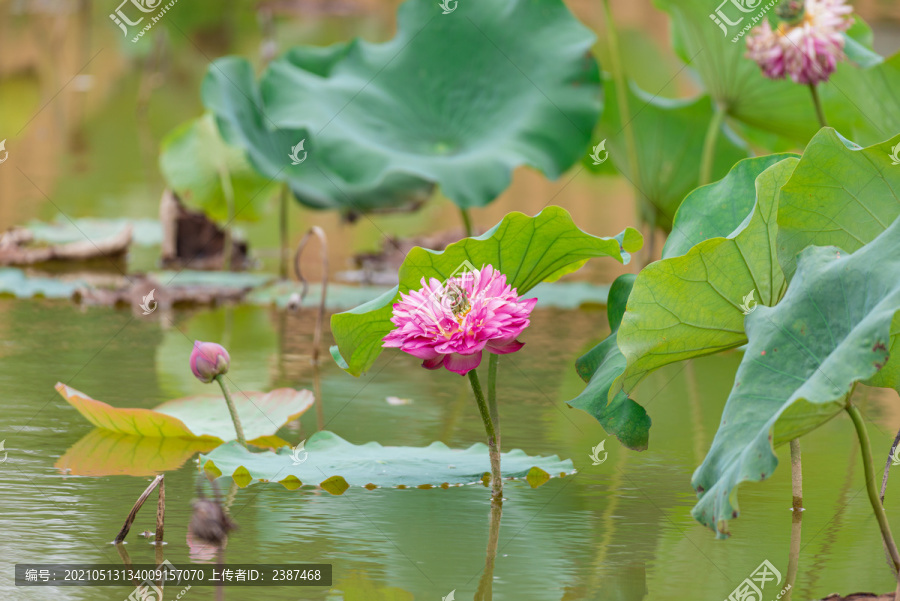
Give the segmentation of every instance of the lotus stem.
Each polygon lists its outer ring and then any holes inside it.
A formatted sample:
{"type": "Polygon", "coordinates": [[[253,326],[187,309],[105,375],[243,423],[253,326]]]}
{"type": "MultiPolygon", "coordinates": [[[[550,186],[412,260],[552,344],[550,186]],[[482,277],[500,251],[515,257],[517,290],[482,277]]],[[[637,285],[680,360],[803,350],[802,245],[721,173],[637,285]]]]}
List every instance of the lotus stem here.
{"type": "Polygon", "coordinates": [[[811,83],[809,87],[819,123],[821,127],[826,127],[828,126],[816,85],[811,83]]]}
{"type": "Polygon", "coordinates": [[[288,242],[289,231],[288,222],[288,216],[290,189],[287,183],[283,183],[280,197],[280,225],[279,273],[282,280],[286,280],[288,276],[288,255],[289,257],[288,242]]]}
{"type": "Polygon", "coordinates": [[[317,365],[319,358],[327,295],[328,279],[328,260],[327,237],[323,229],[317,226],[312,226],[303,237],[298,246],[294,259],[295,274],[302,286],[301,299],[305,297],[308,286],[308,282],[301,272],[301,255],[312,235],[316,236],[320,243],[320,254],[322,269],[321,291],[313,342],[312,358],[313,364],[317,365]]]}
{"type": "MultiPolygon", "coordinates": [[[[785,584],[786,592],[782,601],[791,601],[792,596],[799,564],[799,556],[801,545],[801,540],[802,510],[793,510],[792,521],[789,552],[789,557],[785,584]]],[[[799,444],[798,446],[798,456],[799,454],[799,444]]]]}
{"type": "Polygon", "coordinates": [[[502,514],[502,504],[492,503],[491,506],[490,516],[489,537],[486,552],[485,567],[479,582],[475,597],[475,601],[490,601],[492,598],[492,586],[494,574],[495,561],[498,549],[500,525],[502,514]]]}
{"type": "Polygon", "coordinates": [[[487,398],[490,418],[494,428],[496,445],[496,449],[498,468],[497,472],[499,477],[500,472],[499,467],[499,459],[501,451],[501,433],[499,413],[498,411],[496,393],[496,382],[500,354],[489,353],[489,360],[488,383],[488,394],[487,398]]]}
{"type": "Polygon", "coordinates": [[[464,227],[466,237],[471,237],[473,234],[473,227],[471,217],[467,208],[460,208],[460,212],[464,227]]]}
{"type": "Polygon", "coordinates": [[[802,497],[802,477],[801,450],[799,437],[790,441],[791,470],[792,480],[792,511],[797,512],[802,512],[803,508],[802,497]]]}
{"type": "Polygon", "coordinates": [[[893,538],[885,512],[879,498],[875,483],[874,468],[869,437],[861,414],[858,408],[850,402],[848,397],[846,409],[852,420],[858,436],[864,468],[864,473],[868,495],[885,544],[893,564],[895,575],[900,569],[900,554],[893,538]]]}
{"type": "Polygon", "coordinates": [[[229,173],[224,165],[219,168],[220,181],[227,207],[227,221],[224,226],[223,253],[223,267],[230,272],[233,268],[232,245],[232,223],[235,217],[235,207],[233,187],[229,173]]]}
{"type": "Polygon", "coordinates": [[[900,442],[900,429],[898,432],[891,447],[884,470],[880,496],[881,503],[883,505],[889,473],[890,468],[893,462],[893,458],[897,447],[900,442]]]}
{"type": "Polygon", "coordinates": [[[497,503],[502,503],[502,485],[500,461],[500,456],[498,440],[481,385],[476,370],[472,369],[468,373],[469,378],[482,418],[487,436],[490,457],[491,471],[492,502],[497,503]]]}
{"type": "Polygon", "coordinates": [[[701,158],[701,162],[699,176],[699,186],[707,185],[711,180],[717,139],[723,123],[725,112],[719,103],[715,103],[714,112],[708,127],[705,138],[701,158]]]}
{"type": "Polygon", "coordinates": [[[224,381],[222,374],[218,374],[215,378],[221,388],[236,431],[237,440],[242,446],[246,447],[247,445],[241,423],[230,393],[224,381]]]}
{"type": "MultiPolygon", "coordinates": [[[[114,543],[118,545],[126,538],[135,519],[137,514],[154,489],[162,485],[165,476],[161,474],[157,476],[138,498],[128,515],[124,524],[115,538],[114,543]]],[[[164,493],[161,489],[159,505],[164,508],[164,493]]],[[[162,522],[159,517],[159,507],[158,510],[158,519],[157,528],[161,529],[162,522]]],[[[161,542],[162,532],[158,531],[157,536],[157,540],[161,542]]]]}

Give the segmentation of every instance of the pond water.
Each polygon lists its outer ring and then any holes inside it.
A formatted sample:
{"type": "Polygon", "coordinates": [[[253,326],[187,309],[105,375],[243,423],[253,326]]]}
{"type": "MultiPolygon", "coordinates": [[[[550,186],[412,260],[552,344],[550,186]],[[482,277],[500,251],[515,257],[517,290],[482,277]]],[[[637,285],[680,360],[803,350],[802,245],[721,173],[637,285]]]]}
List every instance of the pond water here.
{"type": "MultiPolygon", "coordinates": [[[[788,559],[791,523],[788,456],[780,449],[781,468],[769,482],[741,487],[742,516],[731,523],[733,538],[719,541],[689,516],[694,500],[688,481],[709,445],[740,357],[738,352],[661,370],[642,384],[637,395],[653,417],[650,450],[638,454],[618,445],[587,414],[563,406],[582,386],[571,365],[576,356],[602,337],[603,311],[539,309],[522,352],[502,360],[500,382],[504,448],[573,459],[578,473],[531,489],[525,482],[507,482],[493,580],[494,599],[722,599],[766,558],[784,574],[788,559]],[[609,456],[600,466],[591,465],[590,449],[604,439],[609,456]]],[[[14,589],[10,564],[34,562],[122,563],[111,542],[137,496],[150,481],[149,475],[72,476],[56,465],[90,465],[98,470],[113,459],[128,458],[134,474],[161,451],[129,438],[110,448],[90,440],[93,428],[52,389],[58,379],[114,406],[151,407],[165,400],[204,391],[185,365],[194,337],[225,341],[233,358],[231,377],[243,390],[282,386],[313,387],[309,361],[310,321],[258,307],[231,307],[177,314],[173,320],[132,317],[131,312],[73,307],[65,302],[2,302],[1,412],[8,459],[0,468],[0,548],[5,566],[0,574],[2,598],[53,599],[125,599],[129,587],[95,588],[14,589]]],[[[273,482],[230,491],[226,478],[222,487],[239,528],[230,538],[225,559],[238,563],[332,563],[335,571],[333,589],[225,589],[225,598],[306,599],[438,599],[455,589],[457,599],[472,598],[482,577],[490,527],[489,491],[481,486],[430,490],[353,488],[338,497],[308,486],[292,492],[273,482]]],[[[796,599],[818,598],[836,590],[890,590],[891,581],[882,559],[878,532],[864,491],[861,464],[850,422],[841,416],[803,440],[806,506],[796,599]]],[[[483,428],[463,377],[425,371],[406,355],[384,353],[369,375],[354,380],[329,362],[321,368],[324,426],[352,442],[420,446],[437,440],[459,449],[483,439],[483,428]],[[388,395],[411,399],[409,405],[389,405],[388,395]]],[[[185,537],[199,473],[195,459],[177,460],[166,473],[167,516],[165,557],[174,563],[209,560],[192,554],[185,537]]],[[[892,399],[862,392],[861,399],[876,449],[888,449],[897,416],[888,409],[892,399]]],[[[156,548],[135,534],[154,527],[153,507],[140,513],[126,548],[133,563],[152,563],[156,548]]],[[[314,409],[279,434],[295,444],[317,429],[314,409]]],[[[193,587],[190,599],[214,599],[214,589],[193,587]]],[[[888,514],[899,500],[896,479],[887,494],[888,514]]]]}
{"type": "MultiPolygon", "coordinates": [[[[484,577],[492,530],[489,490],[477,485],[441,490],[352,488],[339,497],[310,486],[290,492],[279,484],[255,484],[241,490],[222,479],[222,494],[239,529],[230,537],[225,559],[233,563],[332,563],[335,577],[332,588],[191,588],[186,599],[375,600],[472,599],[490,581],[494,600],[682,600],[726,598],[764,559],[786,574],[791,534],[788,448],[779,449],[780,469],[766,482],[740,487],[742,516],[731,523],[732,539],[718,540],[689,515],[695,500],[689,479],[710,446],[741,355],[735,352],[665,368],[647,378],[635,395],[653,417],[650,449],[639,454],[625,449],[587,414],[564,405],[584,388],[573,367],[574,359],[609,334],[602,306],[573,309],[537,308],[522,351],[501,361],[500,400],[504,449],[573,459],[577,473],[533,489],[525,482],[507,482],[493,569],[484,577]],[[589,451],[604,439],[608,460],[593,466],[589,451]]],[[[0,599],[124,600],[133,587],[15,588],[14,563],[123,563],[111,542],[136,498],[151,479],[146,462],[166,461],[166,559],[174,563],[211,561],[188,546],[187,526],[201,473],[189,448],[183,455],[141,439],[106,440],[52,389],[58,380],[116,407],[153,407],[169,399],[210,391],[192,377],[187,365],[193,339],[220,341],[232,354],[232,379],[245,391],[281,387],[312,388],[315,375],[309,358],[314,318],[259,306],[231,306],[139,316],[126,309],[84,308],[62,300],[0,298],[0,433],[6,460],[0,464],[0,599]],[[65,464],[100,473],[113,462],[130,466],[126,475],[74,475],[64,471],[65,464]]],[[[122,42],[102,7],[53,14],[40,2],[0,3],[0,131],[14,160],[0,168],[0,227],[65,215],[155,218],[162,185],[156,164],[159,139],[175,125],[200,113],[199,82],[210,58],[234,52],[256,56],[261,38],[252,13],[209,11],[210,3],[184,1],[164,31],[164,44],[122,42]]],[[[834,591],[894,589],[863,483],[862,466],[851,422],[841,415],[803,439],[805,506],[795,599],[818,599],[834,591]]],[[[484,440],[484,431],[465,379],[446,372],[428,372],[409,356],[385,352],[368,375],[354,380],[327,359],[320,369],[323,427],[354,443],[423,446],[437,440],[459,449],[484,440]],[[412,400],[409,405],[390,405],[389,395],[412,400]]],[[[511,209],[533,214],[550,202],[566,207],[585,231],[610,236],[636,221],[630,191],[619,178],[595,177],[574,170],[555,183],[523,170],[496,204],[473,213],[477,226],[490,227],[511,209]]],[[[353,252],[377,250],[385,234],[403,236],[438,231],[459,220],[448,201],[436,201],[414,216],[381,216],[347,226],[334,215],[291,208],[292,240],[311,224],[323,225],[330,236],[334,272],[348,268],[353,252]]],[[[360,34],[382,40],[391,33],[393,4],[369,2],[369,13],[299,19],[279,29],[278,42],[326,43],[360,34]]],[[[858,394],[880,464],[900,423],[895,393],[864,389],[858,394]]],[[[266,220],[242,226],[263,269],[275,271],[277,230],[274,206],[266,220]]],[[[157,550],[136,533],[154,528],[153,508],[142,510],[125,547],[133,563],[153,563],[157,550]]],[[[595,260],[575,278],[603,283],[635,268],[595,260]]],[[[294,445],[319,429],[315,410],[278,433],[294,445]]],[[[642,83],[667,81],[678,61],[647,61],[642,83]]],[[[900,530],[900,476],[888,488],[886,504],[895,531],[900,530]]],[[[154,269],[157,249],[139,249],[128,259],[130,271],[154,269]]],[[[665,18],[648,15],[643,40],[665,31],[665,18]]],[[[587,23],[596,22],[599,6],[576,6],[587,23]]],[[[684,74],[676,81],[682,90],[691,89],[684,74]]]]}

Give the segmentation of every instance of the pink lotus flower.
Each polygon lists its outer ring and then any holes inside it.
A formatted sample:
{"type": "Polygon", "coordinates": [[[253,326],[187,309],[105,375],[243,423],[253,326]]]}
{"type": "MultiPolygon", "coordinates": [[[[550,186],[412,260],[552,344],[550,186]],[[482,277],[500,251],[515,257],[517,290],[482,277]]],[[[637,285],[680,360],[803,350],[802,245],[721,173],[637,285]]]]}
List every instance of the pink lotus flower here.
{"type": "Polygon", "coordinates": [[[208,383],[212,382],[218,375],[227,373],[230,365],[230,358],[228,353],[225,348],[216,343],[195,341],[193,349],[190,357],[190,364],[192,372],[201,382],[208,383]]]}
{"type": "Polygon", "coordinates": [[[854,20],[848,16],[852,11],[852,7],[844,4],[844,0],[808,0],[800,7],[800,0],[794,0],[793,5],[788,5],[788,11],[796,4],[798,8],[796,21],[786,20],[773,29],[766,18],[763,23],[752,30],[747,40],[747,57],[757,62],[766,77],[773,79],[781,79],[787,75],[796,83],[814,85],[827,80],[835,70],[838,62],[844,58],[844,39],[841,33],[848,29],[854,20]]]}
{"type": "Polygon", "coordinates": [[[506,284],[506,276],[488,265],[481,269],[467,272],[443,284],[433,277],[428,283],[422,278],[422,288],[402,295],[400,302],[394,304],[392,322],[398,327],[383,338],[385,348],[397,348],[423,360],[423,368],[438,369],[442,366],[453,372],[463,375],[479,366],[484,350],[497,354],[507,354],[520,350],[524,344],[515,339],[530,323],[529,316],[538,299],[520,300],[515,289],[506,284]]]}

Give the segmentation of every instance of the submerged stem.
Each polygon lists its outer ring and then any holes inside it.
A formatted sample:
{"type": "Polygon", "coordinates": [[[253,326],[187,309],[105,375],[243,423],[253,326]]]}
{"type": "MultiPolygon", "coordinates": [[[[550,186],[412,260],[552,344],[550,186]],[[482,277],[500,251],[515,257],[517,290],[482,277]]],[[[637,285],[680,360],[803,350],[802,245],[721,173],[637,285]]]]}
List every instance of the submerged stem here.
{"type": "Polygon", "coordinates": [[[467,373],[481,414],[487,436],[492,474],[491,480],[492,496],[492,502],[498,503],[502,501],[502,485],[500,463],[500,456],[498,438],[495,431],[494,426],[476,370],[473,369],[467,373]]]}
{"type": "Polygon", "coordinates": [[[811,83],[809,87],[819,123],[821,127],[828,127],[827,123],[818,93],[816,85],[811,83]]]}
{"type": "Polygon", "coordinates": [[[852,420],[856,430],[860,445],[864,468],[864,473],[868,495],[886,547],[893,563],[895,573],[900,569],[900,553],[893,538],[887,518],[876,489],[873,462],[869,437],[859,409],[848,400],[846,409],[852,420]]]}
{"type": "Polygon", "coordinates": [[[221,388],[236,431],[237,440],[242,446],[246,447],[247,445],[241,423],[231,396],[221,374],[218,374],[215,378],[221,388]]]}
{"type": "Polygon", "coordinates": [[[717,139],[723,123],[725,112],[720,105],[716,103],[712,117],[707,130],[702,151],[699,178],[699,185],[702,186],[710,183],[711,179],[717,139]]]}

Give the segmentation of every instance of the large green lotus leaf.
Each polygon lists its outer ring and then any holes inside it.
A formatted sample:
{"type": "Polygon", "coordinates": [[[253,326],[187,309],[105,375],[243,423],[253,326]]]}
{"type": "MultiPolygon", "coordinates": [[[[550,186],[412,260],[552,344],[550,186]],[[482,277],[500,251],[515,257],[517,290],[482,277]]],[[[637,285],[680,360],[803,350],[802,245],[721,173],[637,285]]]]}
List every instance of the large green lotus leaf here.
{"type": "Polygon", "coordinates": [[[756,201],[755,182],[757,178],[765,169],[786,158],[799,156],[792,153],[784,153],[743,160],[735,164],[724,178],[719,181],[700,188],[689,194],[680,206],[671,232],[667,239],[662,252],[662,259],[670,258],[686,254],[691,248],[702,241],[717,237],[727,237],[737,230],[752,212],[756,201]]]}
{"type": "Polygon", "coordinates": [[[476,268],[491,265],[506,275],[508,283],[522,296],[542,281],[552,281],[581,267],[588,258],[610,256],[624,263],[631,259],[629,254],[641,248],[643,240],[638,230],[627,228],[614,238],[602,238],[585,233],[576,226],[568,212],[559,207],[549,206],[533,218],[518,212],[508,213],[501,222],[480,236],[460,240],[439,252],[416,247],[409,252],[399,270],[399,285],[379,297],[352,310],[332,315],[331,327],[340,355],[333,354],[339,365],[356,377],[368,370],[382,351],[382,340],[395,326],[391,323],[392,307],[402,293],[421,288],[421,278],[446,279],[459,271],[467,262],[476,268]]]}
{"type": "Polygon", "coordinates": [[[635,450],[645,450],[648,446],[651,421],[645,409],[621,391],[608,400],[609,387],[625,368],[625,359],[617,345],[617,333],[635,278],[635,274],[624,274],[615,280],[610,290],[607,313],[612,334],[576,361],[576,369],[580,377],[589,384],[576,398],[566,403],[570,406],[586,411],[598,420],[606,432],[617,437],[626,446],[635,450]]]}
{"type": "Polygon", "coordinates": [[[324,59],[307,48],[296,48],[272,63],[260,82],[266,114],[278,128],[314,131],[310,154],[354,185],[373,184],[399,174],[413,175],[440,185],[443,194],[461,207],[486,206],[508,187],[513,169],[526,164],[555,179],[582,157],[589,146],[591,131],[599,116],[601,92],[598,67],[590,52],[596,36],[572,15],[562,0],[483,0],[459,3],[455,11],[444,16],[438,2],[431,0],[408,0],[398,10],[397,34],[391,41],[375,44],[357,40],[324,59]]]}
{"type": "MultiPolygon", "coordinates": [[[[392,172],[378,178],[369,178],[370,166],[368,162],[328,152],[324,147],[319,152],[307,128],[284,127],[273,123],[249,62],[242,58],[227,57],[211,63],[201,88],[204,105],[214,114],[221,134],[230,144],[244,149],[251,164],[267,178],[288,183],[297,200],[308,206],[320,209],[337,209],[351,213],[416,206],[431,196],[433,184],[407,172],[392,172]],[[301,143],[303,150],[296,151],[297,165],[291,157],[294,148],[301,143]]],[[[339,57],[342,46],[329,49],[311,49],[307,51],[322,59],[326,65],[331,63],[323,57],[339,57]]]]}
{"type": "MultiPolygon", "coordinates": [[[[55,388],[82,416],[98,428],[134,436],[165,438],[186,438],[210,440],[233,440],[236,435],[224,398],[220,396],[197,396],[169,401],[153,409],[113,407],[59,382],[55,388]]],[[[235,392],[232,396],[247,440],[265,445],[271,442],[270,438],[284,425],[300,416],[314,404],[311,391],[282,388],[267,393],[257,392],[235,392]]]]}
{"type": "MultiPolygon", "coordinates": [[[[320,431],[311,436],[300,451],[285,447],[276,452],[252,453],[235,442],[223,445],[206,455],[201,454],[199,464],[211,474],[230,476],[241,486],[257,481],[279,482],[292,489],[303,484],[321,484],[326,490],[340,494],[350,486],[409,487],[471,484],[479,481],[486,472],[491,472],[487,444],[477,443],[465,450],[455,450],[438,441],[426,447],[401,447],[383,446],[377,442],[355,445],[328,431],[320,431]]],[[[501,466],[504,477],[526,477],[534,467],[548,475],[562,475],[574,473],[572,460],[561,460],[557,457],[531,457],[517,449],[501,454],[501,466]]]]}
{"type": "MultiPolygon", "coordinates": [[[[702,96],[692,100],[674,100],[650,95],[631,84],[628,91],[628,100],[632,117],[631,126],[635,135],[640,177],[636,184],[644,201],[653,205],[655,214],[647,212],[647,207],[642,207],[645,219],[667,230],[671,229],[674,216],[678,207],[687,194],[699,185],[700,163],[707,125],[713,117],[712,105],[709,96],[702,96]]],[[[599,123],[597,137],[607,139],[606,148],[621,172],[628,174],[633,172],[629,165],[625,144],[625,134],[613,80],[608,77],[604,81],[604,113],[599,123]]],[[[720,132],[717,139],[712,172],[712,178],[717,179],[725,175],[733,164],[748,155],[732,138],[720,132]]]]}
{"type": "Polygon", "coordinates": [[[794,272],[796,255],[807,246],[835,245],[851,253],[871,241],[888,227],[900,214],[900,167],[891,164],[891,146],[900,142],[900,135],[874,146],[862,148],[845,139],[833,129],[824,128],[811,140],[794,172],[782,189],[778,218],[778,258],[788,280],[794,272]]]}
{"type": "MultiPolygon", "coordinates": [[[[744,327],[745,308],[750,311],[755,304],[774,305],[784,289],[784,279],[776,258],[776,218],[779,190],[797,163],[797,158],[788,158],[772,164],[778,156],[748,159],[737,165],[732,173],[718,184],[697,189],[689,200],[690,206],[705,205],[711,211],[694,213],[686,209],[678,214],[689,223],[695,215],[703,227],[715,230],[716,213],[726,224],[736,220],[728,204],[720,200],[729,197],[734,205],[745,208],[747,215],[729,236],[706,239],[693,246],[686,254],[665,259],[651,264],[638,275],[619,330],[618,345],[627,362],[627,367],[609,391],[610,401],[621,389],[628,393],[650,372],[670,363],[710,354],[742,345],[746,342],[744,327]]],[[[679,229],[683,232],[702,231],[700,227],[686,223],[679,229]]]]}
{"type": "Polygon", "coordinates": [[[851,134],[854,140],[863,144],[872,144],[882,140],[900,130],[900,52],[887,59],[878,62],[872,60],[868,68],[864,69],[842,64],[823,91],[826,112],[829,119],[834,115],[843,115],[850,120],[849,129],[840,129],[851,134]],[[847,106],[847,100],[855,110],[839,112],[841,106],[847,106]],[[830,105],[836,102],[839,106],[833,110],[830,105]]]}
{"type": "MultiPolygon", "coordinates": [[[[698,73],[708,94],[723,107],[727,114],[751,126],[787,137],[802,145],[820,128],[811,101],[809,89],[788,80],[771,80],[764,77],[756,63],[746,57],[746,38],[732,41],[743,26],[747,25],[756,13],[743,14],[734,6],[738,3],[722,2],[721,9],[732,22],[744,17],[739,26],[727,27],[727,34],[710,17],[717,9],[717,3],[704,0],[653,0],[656,6],[670,14],[674,48],[680,58],[698,73]]],[[[763,10],[763,2],[759,2],[759,10],[763,10]]]]}
{"type": "Polygon", "coordinates": [[[162,173],[168,185],[187,206],[201,210],[211,218],[221,221],[228,220],[229,214],[224,185],[230,185],[222,178],[229,178],[236,211],[240,210],[237,216],[243,220],[253,220],[259,217],[275,189],[271,181],[258,174],[248,163],[242,151],[225,143],[218,132],[212,115],[207,114],[177,127],[163,139],[159,161],[162,173]]]}
{"type": "MultiPolygon", "coordinates": [[[[774,448],[813,430],[841,411],[855,383],[872,378],[888,362],[892,325],[900,308],[900,224],[899,220],[872,242],[850,255],[837,247],[809,247],[798,258],[797,270],[784,298],[774,308],[760,307],[746,319],[749,342],[710,451],[691,481],[701,498],[692,512],[694,517],[721,535],[727,536],[727,520],[738,516],[737,486],[743,481],[761,481],[771,476],[777,464],[774,448]]],[[[900,382],[896,379],[883,383],[895,388],[900,382]]]]}

